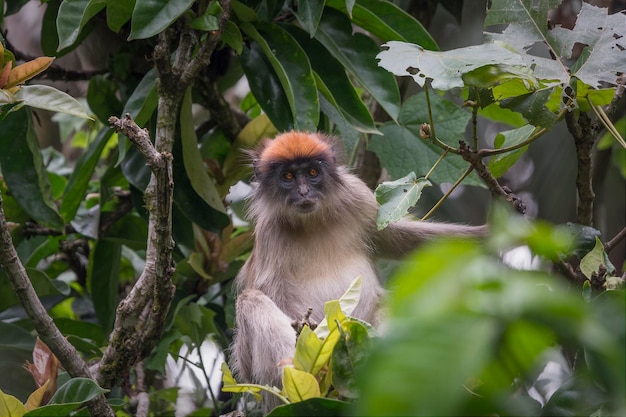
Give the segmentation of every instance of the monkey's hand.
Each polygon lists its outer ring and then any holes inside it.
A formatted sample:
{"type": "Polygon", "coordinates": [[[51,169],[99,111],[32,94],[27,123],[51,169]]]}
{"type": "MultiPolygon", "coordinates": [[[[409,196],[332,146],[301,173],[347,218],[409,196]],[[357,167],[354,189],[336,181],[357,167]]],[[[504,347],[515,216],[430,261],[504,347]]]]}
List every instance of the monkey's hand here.
{"type": "Polygon", "coordinates": [[[295,331],[299,335],[305,325],[309,327],[311,330],[315,330],[319,323],[318,323],[311,319],[311,317],[313,310],[310,306],[302,319],[292,321],[292,326],[295,331]]]}

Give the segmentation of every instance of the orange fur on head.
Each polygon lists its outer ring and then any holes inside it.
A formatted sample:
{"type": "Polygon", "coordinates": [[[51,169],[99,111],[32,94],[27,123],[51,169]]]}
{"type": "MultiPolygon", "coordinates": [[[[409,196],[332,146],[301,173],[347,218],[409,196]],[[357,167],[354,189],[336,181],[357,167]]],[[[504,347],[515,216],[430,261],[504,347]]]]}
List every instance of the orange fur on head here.
{"type": "Polygon", "coordinates": [[[332,145],[323,139],[320,135],[312,133],[294,131],[290,131],[277,136],[274,140],[268,141],[266,146],[261,152],[259,156],[261,163],[272,163],[292,160],[300,158],[305,158],[324,157],[332,160],[333,152],[332,145]]]}

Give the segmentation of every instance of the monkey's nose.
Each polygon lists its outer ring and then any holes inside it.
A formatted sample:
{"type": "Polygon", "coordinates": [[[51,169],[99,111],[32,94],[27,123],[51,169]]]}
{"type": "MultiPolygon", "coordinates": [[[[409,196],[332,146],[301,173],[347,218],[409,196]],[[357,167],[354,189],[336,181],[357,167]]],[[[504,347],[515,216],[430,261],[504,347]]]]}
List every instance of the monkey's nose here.
{"type": "Polygon", "coordinates": [[[300,185],[298,188],[298,193],[302,196],[304,196],[308,194],[309,193],[309,189],[308,187],[304,185],[300,185]]]}

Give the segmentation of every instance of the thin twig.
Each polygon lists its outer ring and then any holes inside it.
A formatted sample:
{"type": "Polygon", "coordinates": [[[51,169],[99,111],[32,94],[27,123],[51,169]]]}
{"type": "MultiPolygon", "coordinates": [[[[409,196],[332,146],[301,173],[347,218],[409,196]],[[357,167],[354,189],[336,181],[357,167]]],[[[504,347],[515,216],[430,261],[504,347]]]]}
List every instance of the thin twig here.
{"type": "Polygon", "coordinates": [[[604,244],[604,248],[605,252],[609,252],[623,240],[626,236],[626,227],[624,227],[610,240],[604,244]]]}

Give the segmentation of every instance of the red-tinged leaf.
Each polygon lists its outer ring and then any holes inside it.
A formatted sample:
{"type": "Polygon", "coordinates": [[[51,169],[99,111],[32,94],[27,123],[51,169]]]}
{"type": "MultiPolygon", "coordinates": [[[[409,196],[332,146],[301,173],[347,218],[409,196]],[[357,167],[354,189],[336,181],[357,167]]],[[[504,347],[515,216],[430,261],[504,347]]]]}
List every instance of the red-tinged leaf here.
{"type": "Polygon", "coordinates": [[[34,77],[47,69],[55,59],[54,57],[39,57],[30,61],[29,61],[14,68],[9,75],[5,88],[7,89],[22,83],[34,77]]]}
{"type": "Polygon", "coordinates": [[[12,69],[12,61],[9,61],[4,67],[0,73],[0,88],[4,88],[8,81],[8,79],[12,69]]]}

